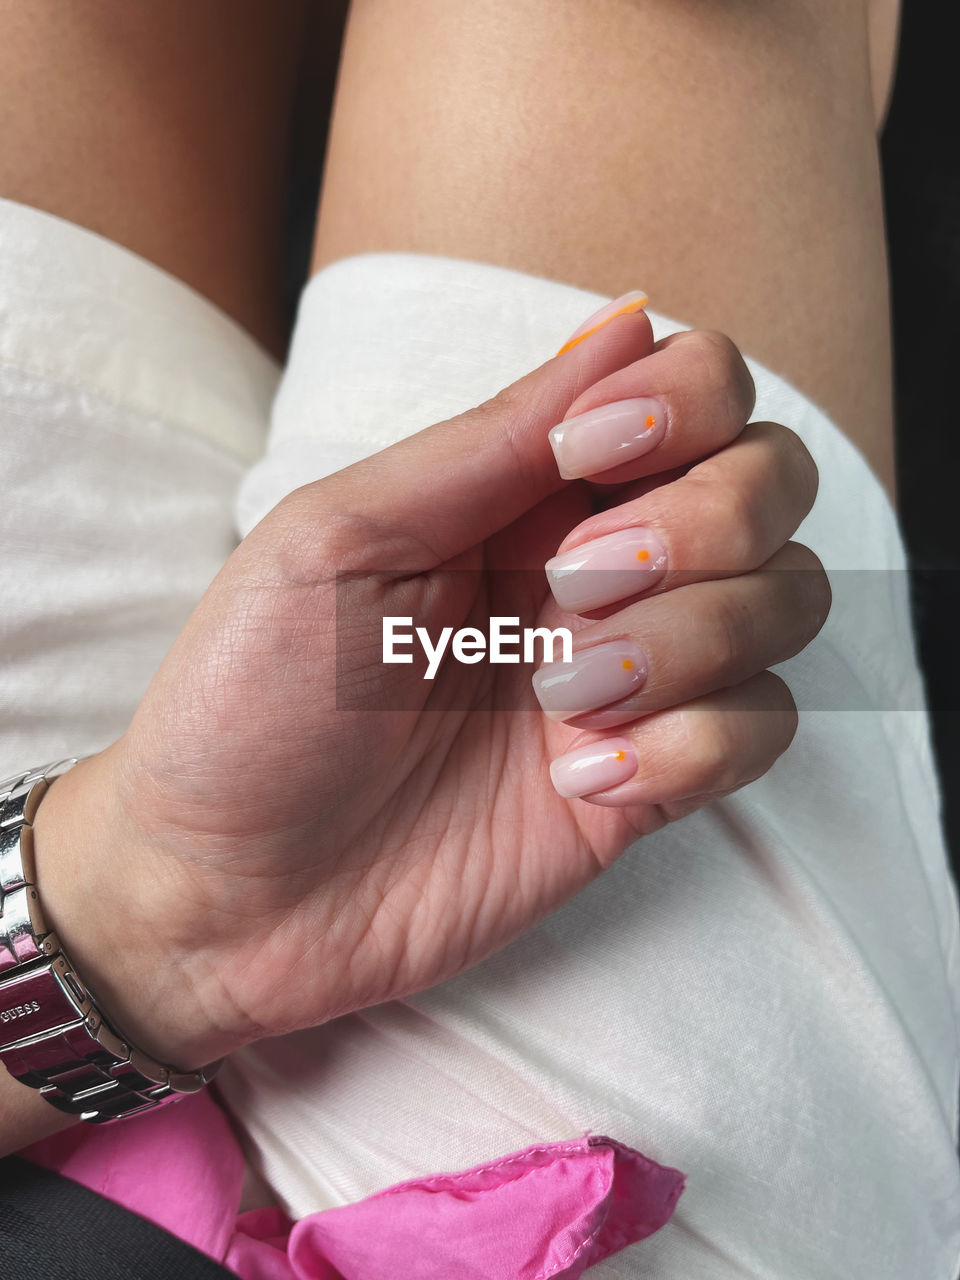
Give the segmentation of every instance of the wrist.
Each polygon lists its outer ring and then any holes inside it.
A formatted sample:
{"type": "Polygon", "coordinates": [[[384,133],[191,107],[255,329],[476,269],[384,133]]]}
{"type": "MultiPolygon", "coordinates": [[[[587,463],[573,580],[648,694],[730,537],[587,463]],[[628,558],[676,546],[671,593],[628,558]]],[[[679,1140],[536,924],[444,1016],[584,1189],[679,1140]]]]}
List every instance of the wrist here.
{"type": "Polygon", "coordinates": [[[48,929],[52,929],[110,1026],[133,1045],[163,1064],[185,1071],[195,1070],[239,1047],[240,1041],[219,1022],[212,1011],[214,1004],[204,985],[198,951],[170,943],[164,921],[177,906],[173,893],[166,901],[150,837],[122,807],[115,779],[115,746],[80,761],[50,785],[33,818],[33,839],[37,886],[48,929]]]}

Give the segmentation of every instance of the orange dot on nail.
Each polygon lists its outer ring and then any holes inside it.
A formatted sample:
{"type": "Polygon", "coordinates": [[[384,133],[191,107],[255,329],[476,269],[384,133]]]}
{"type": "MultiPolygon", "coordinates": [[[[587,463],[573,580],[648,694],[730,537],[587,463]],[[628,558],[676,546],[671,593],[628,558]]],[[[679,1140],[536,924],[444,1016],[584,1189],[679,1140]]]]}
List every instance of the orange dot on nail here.
{"type": "Polygon", "coordinates": [[[643,562],[649,560],[650,556],[650,552],[645,549],[637,551],[636,556],[637,560],[643,562]]]}
{"type": "Polygon", "coordinates": [[[621,762],[625,760],[625,752],[622,750],[618,750],[615,754],[614,758],[616,762],[621,762]]]}
{"type": "Polygon", "coordinates": [[[645,425],[648,430],[653,428],[656,422],[655,416],[651,415],[645,419],[645,425]]]}
{"type": "Polygon", "coordinates": [[[622,669],[629,671],[633,669],[634,665],[633,661],[628,658],[622,661],[622,669]]]}

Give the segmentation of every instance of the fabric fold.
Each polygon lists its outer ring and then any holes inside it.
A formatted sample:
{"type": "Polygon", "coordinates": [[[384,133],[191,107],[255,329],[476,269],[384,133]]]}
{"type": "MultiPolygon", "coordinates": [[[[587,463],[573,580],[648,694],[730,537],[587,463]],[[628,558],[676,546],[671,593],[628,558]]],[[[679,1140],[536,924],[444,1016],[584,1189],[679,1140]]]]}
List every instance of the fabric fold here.
{"type": "Polygon", "coordinates": [[[244,1158],[225,1116],[206,1093],[126,1124],[66,1130],[24,1150],[22,1155],[102,1194],[175,1234],[247,1280],[453,1280],[576,1280],[593,1264],[655,1233],[670,1220],[685,1183],[684,1175],[611,1138],[587,1134],[575,1140],[537,1144],[463,1171],[414,1178],[377,1192],[357,1202],[313,1213],[295,1222],[277,1207],[239,1213],[244,1158]]]}
{"type": "Polygon", "coordinates": [[[329,1280],[324,1268],[333,1263],[343,1280],[394,1280],[398,1276],[435,1280],[531,1280],[576,1279],[594,1263],[654,1233],[668,1221],[684,1186],[684,1176],[607,1137],[587,1136],[577,1141],[537,1145],[463,1172],[411,1180],[344,1207],[325,1210],[300,1220],[291,1232],[288,1251],[296,1280],[329,1280]]]}

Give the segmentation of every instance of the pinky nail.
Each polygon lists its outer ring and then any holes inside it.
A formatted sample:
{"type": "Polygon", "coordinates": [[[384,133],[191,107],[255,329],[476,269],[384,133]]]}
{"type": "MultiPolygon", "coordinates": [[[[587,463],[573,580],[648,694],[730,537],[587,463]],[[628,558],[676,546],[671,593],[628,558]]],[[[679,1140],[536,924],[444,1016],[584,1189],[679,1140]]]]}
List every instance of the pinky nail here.
{"type": "Polygon", "coordinates": [[[643,308],[649,301],[648,296],[641,290],[633,290],[611,301],[592,315],[576,330],[556,354],[558,356],[564,354],[618,315],[633,313],[643,308]]]}
{"type": "Polygon", "coordinates": [[[551,780],[558,794],[566,799],[592,795],[609,789],[629,780],[637,773],[638,761],[634,748],[628,739],[619,737],[606,739],[575,750],[558,757],[550,765],[551,780]]]}

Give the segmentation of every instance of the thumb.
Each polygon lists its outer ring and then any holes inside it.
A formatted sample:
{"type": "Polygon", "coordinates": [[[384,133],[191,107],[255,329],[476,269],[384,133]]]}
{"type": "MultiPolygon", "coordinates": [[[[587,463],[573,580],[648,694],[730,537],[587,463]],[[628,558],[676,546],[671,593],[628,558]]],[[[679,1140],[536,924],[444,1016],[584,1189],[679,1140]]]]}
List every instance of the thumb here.
{"type": "MultiPolygon", "coordinates": [[[[648,317],[638,308],[647,300],[641,295],[626,295],[634,299],[609,316],[592,329],[563,348],[562,352],[478,407],[429,428],[327,478],[299,488],[284,503],[301,536],[313,528],[329,533],[338,523],[350,528],[356,516],[379,531],[378,544],[387,543],[405,559],[401,567],[412,572],[428,571],[487,539],[563,486],[547,435],[585,389],[652,351],[653,333],[648,317]]],[[[358,558],[363,558],[363,548],[353,544],[358,558]]]]}

